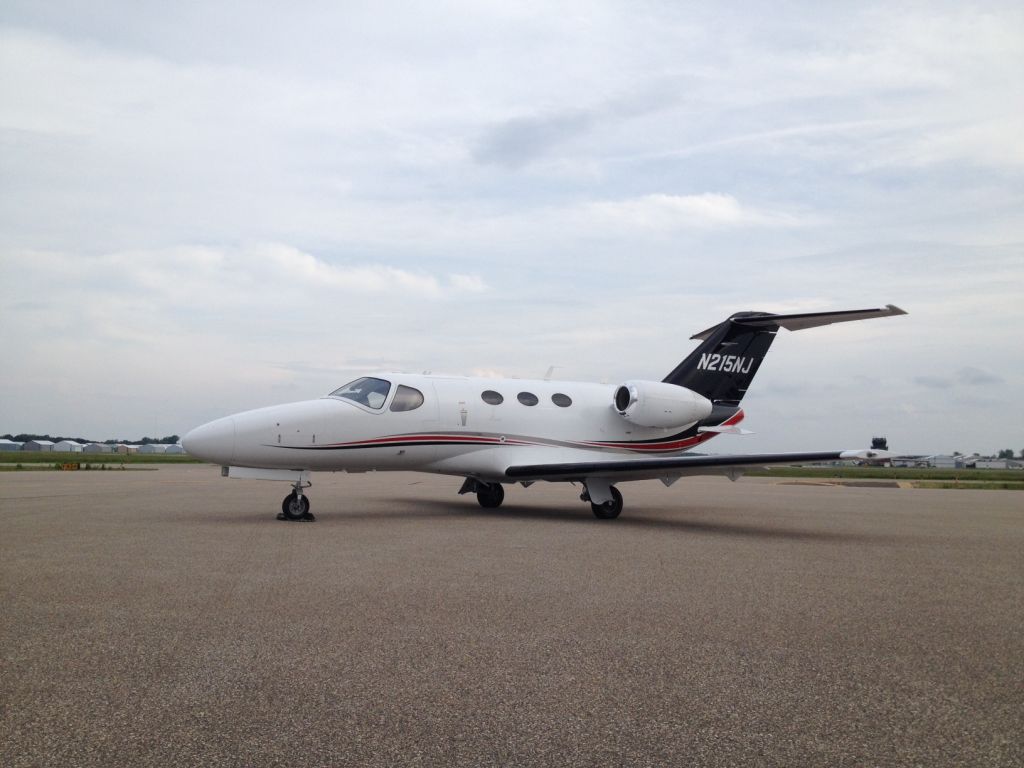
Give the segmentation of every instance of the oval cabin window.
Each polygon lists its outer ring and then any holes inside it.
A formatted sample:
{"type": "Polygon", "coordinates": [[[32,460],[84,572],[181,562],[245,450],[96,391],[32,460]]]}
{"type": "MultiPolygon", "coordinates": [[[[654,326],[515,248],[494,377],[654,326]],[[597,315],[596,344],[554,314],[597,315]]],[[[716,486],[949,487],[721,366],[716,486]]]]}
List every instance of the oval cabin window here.
{"type": "Polygon", "coordinates": [[[538,404],[539,400],[535,394],[528,392],[522,392],[517,395],[518,401],[522,404],[528,406],[534,406],[538,404]]]}
{"type": "Polygon", "coordinates": [[[572,400],[568,395],[561,393],[552,394],[551,401],[557,406],[565,408],[572,405],[572,400]]]}
{"type": "Polygon", "coordinates": [[[498,392],[490,390],[482,392],[481,397],[484,402],[491,405],[500,405],[503,401],[503,396],[498,392]]]}

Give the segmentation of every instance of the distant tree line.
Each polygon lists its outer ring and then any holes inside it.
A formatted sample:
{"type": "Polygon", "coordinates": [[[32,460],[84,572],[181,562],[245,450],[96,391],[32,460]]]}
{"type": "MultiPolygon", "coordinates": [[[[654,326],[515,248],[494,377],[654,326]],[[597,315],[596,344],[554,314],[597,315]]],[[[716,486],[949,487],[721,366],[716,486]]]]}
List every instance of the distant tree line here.
{"type": "Polygon", "coordinates": [[[21,433],[16,435],[4,434],[0,438],[20,442],[26,442],[32,440],[48,440],[56,443],[65,440],[72,440],[83,444],[94,443],[111,444],[134,444],[138,445],[155,444],[176,444],[180,439],[178,435],[170,435],[159,438],[144,437],[137,440],[109,439],[100,441],[78,437],[55,436],[25,433],[21,433]]]}

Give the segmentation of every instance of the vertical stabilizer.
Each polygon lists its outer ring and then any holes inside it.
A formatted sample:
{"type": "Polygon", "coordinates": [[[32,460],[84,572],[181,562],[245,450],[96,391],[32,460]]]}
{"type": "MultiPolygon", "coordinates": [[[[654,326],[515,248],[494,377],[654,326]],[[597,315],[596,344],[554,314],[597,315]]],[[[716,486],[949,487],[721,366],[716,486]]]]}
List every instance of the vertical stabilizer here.
{"type": "Polygon", "coordinates": [[[723,322],[691,337],[704,341],[665,378],[665,382],[685,387],[704,396],[714,403],[738,404],[749,387],[780,328],[800,330],[842,322],[907,314],[892,304],[883,308],[874,309],[788,314],[774,314],[762,312],[743,312],[735,314],[723,322]]]}

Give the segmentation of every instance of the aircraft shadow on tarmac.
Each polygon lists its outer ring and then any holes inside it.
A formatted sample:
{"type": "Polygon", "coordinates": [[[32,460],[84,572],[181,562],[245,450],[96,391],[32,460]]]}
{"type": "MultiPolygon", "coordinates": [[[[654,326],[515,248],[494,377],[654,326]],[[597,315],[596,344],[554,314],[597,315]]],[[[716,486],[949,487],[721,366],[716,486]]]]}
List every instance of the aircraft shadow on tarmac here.
{"type": "MultiPolygon", "coordinates": [[[[413,501],[402,499],[394,503],[408,505],[411,513],[407,517],[417,517],[412,510],[432,507],[438,510],[438,514],[432,516],[458,515],[499,519],[564,522],[610,529],[618,527],[722,535],[747,536],[796,540],[868,542],[888,541],[890,537],[851,532],[808,530],[705,520],[689,520],[676,516],[686,511],[670,510],[671,518],[645,516],[638,512],[627,512],[617,519],[609,521],[596,520],[586,504],[577,510],[563,507],[544,507],[507,505],[495,510],[487,510],[472,506],[467,509],[454,508],[451,503],[439,500],[425,500],[413,501]]],[[[402,515],[404,512],[392,512],[391,515],[402,515]]],[[[366,513],[367,518],[373,517],[375,513],[366,513]]]]}
{"type": "MultiPolygon", "coordinates": [[[[668,533],[750,537],[782,540],[845,543],[884,543],[892,541],[892,537],[855,532],[829,531],[774,527],[769,522],[764,525],[711,520],[693,520],[678,516],[670,518],[644,516],[635,512],[611,521],[595,520],[586,506],[578,510],[556,507],[520,506],[511,503],[496,510],[486,510],[468,502],[427,499],[396,498],[388,501],[389,509],[380,511],[361,511],[356,508],[332,509],[325,503],[317,513],[317,522],[310,524],[278,522],[261,510],[259,516],[247,515],[241,519],[235,512],[203,517],[208,522],[231,522],[235,524],[244,521],[309,527],[342,525],[352,521],[371,521],[385,525],[394,521],[436,520],[463,518],[579,524],[594,529],[658,530],[668,533]]],[[[685,515],[685,511],[681,512],[673,510],[672,515],[685,515]]],[[[353,500],[352,507],[357,507],[358,502],[353,500]]]]}

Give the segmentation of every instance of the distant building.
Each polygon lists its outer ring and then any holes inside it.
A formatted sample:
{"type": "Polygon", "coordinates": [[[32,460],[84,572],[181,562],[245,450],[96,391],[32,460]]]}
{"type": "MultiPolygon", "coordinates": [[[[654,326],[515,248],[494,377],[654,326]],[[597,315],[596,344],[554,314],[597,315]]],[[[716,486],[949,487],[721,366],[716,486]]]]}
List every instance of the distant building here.
{"type": "Polygon", "coordinates": [[[119,454],[134,454],[138,452],[140,446],[132,444],[119,444],[115,446],[115,452],[119,454]]]}
{"type": "Polygon", "coordinates": [[[52,452],[54,444],[52,441],[46,440],[29,440],[23,444],[22,451],[52,452]]]}
{"type": "Polygon", "coordinates": [[[938,455],[928,457],[928,466],[936,468],[947,469],[960,469],[964,468],[964,457],[960,456],[938,455]]]}
{"type": "Polygon", "coordinates": [[[151,443],[142,445],[138,448],[138,453],[143,454],[162,454],[166,452],[168,446],[164,444],[151,443]]]}
{"type": "Polygon", "coordinates": [[[102,443],[90,443],[83,446],[83,451],[87,453],[112,453],[114,446],[110,444],[102,443]]]}
{"type": "Polygon", "coordinates": [[[904,455],[895,457],[891,460],[891,467],[916,468],[923,468],[929,466],[929,457],[918,455],[904,455]]]}
{"type": "Polygon", "coordinates": [[[173,444],[167,446],[165,453],[169,455],[180,455],[185,453],[184,448],[179,444],[173,444]]]}
{"type": "Polygon", "coordinates": [[[0,439],[0,451],[18,451],[22,450],[23,443],[6,439],[0,439]]]}
{"type": "Polygon", "coordinates": [[[1011,468],[1011,461],[1006,459],[977,459],[974,466],[978,469],[1007,469],[1011,468]]]}
{"type": "Polygon", "coordinates": [[[63,440],[54,444],[52,450],[56,452],[82,452],[84,446],[76,441],[70,440],[63,440]]]}

